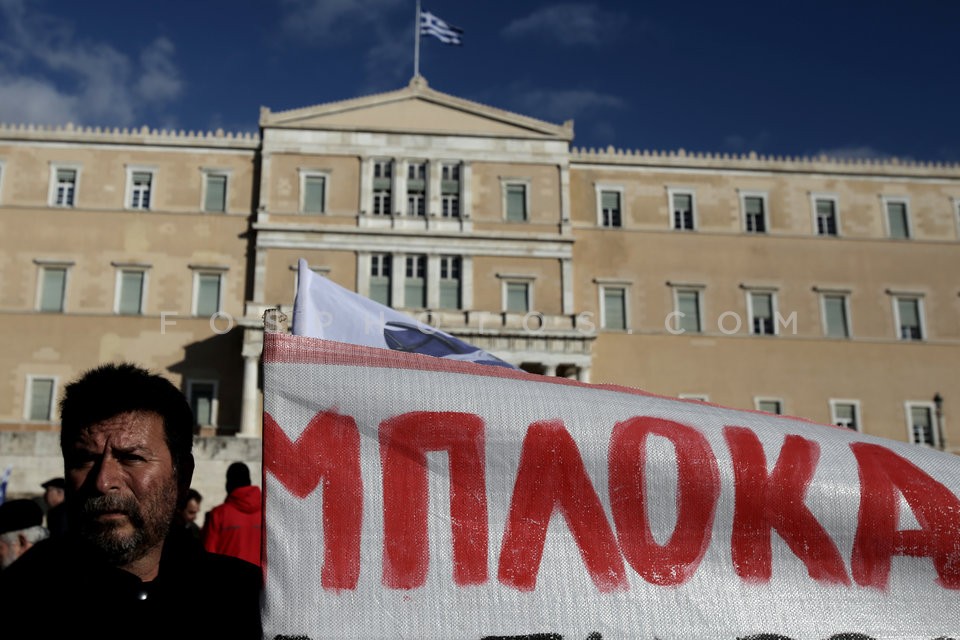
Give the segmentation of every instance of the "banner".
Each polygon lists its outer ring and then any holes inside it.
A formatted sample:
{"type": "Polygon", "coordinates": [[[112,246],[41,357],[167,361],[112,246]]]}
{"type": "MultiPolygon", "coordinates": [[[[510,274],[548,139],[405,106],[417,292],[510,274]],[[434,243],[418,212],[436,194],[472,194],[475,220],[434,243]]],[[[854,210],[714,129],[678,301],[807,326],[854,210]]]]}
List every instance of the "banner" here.
{"type": "Polygon", "coordinates": [[[264,346],[264,459],[266,503],[264,637],[470,639],[498,637],[670,640],[753,638],[802,640],[847,639],[931,640],[960,634],[960,459],[946,453],[795,419],[654,396],[631,389],[591,385],[500,368],[268,332],[264,346]]]}

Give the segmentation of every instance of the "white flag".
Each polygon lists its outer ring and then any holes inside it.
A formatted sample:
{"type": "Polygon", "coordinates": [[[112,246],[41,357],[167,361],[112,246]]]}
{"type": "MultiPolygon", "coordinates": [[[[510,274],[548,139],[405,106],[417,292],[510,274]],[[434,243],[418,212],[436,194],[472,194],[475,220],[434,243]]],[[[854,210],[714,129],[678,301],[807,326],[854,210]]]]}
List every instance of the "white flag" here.
{"type": "Polygon", "coordinates": [[[423,35],[431,35],[435,37],[445,44],[462,45],[461,37],[464,33],[462,29],[448,24],[448,23],[431,13],[423,11],[420,15],[420,33],[423,35]]]}
{"type": "Polygon", "coordinates": [[[440,330],[344,288],[312,271],[302,258],[298,264],[298,287],[294,306],[292,331],[294,335],[319,338],[359,345],[492,365],[516,368],[483,350],[440,330]]]}

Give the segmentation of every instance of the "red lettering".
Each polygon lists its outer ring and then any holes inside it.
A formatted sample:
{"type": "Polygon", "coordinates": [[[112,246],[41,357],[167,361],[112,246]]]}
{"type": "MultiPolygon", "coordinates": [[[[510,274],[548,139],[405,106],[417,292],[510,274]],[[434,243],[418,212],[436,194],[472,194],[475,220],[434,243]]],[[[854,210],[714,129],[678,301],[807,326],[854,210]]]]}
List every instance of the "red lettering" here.
{"type": "Polygon", "coordinates": [[[946,487],[909,461],[883,446],[862,442],[850,443],[858,464],[861,489],[861,498],[856,535],[852,552],[852,570],[854,578],[859,585],[886,589],[888,582],[892,555],[905,555],[932,558],[940,586],[950,589],[960,589],[960,500],[946,487]],[[898,530],[899,506],[897,491],[901,494],[911,509],[921,529],[917,530],[898,530]]]}
{"type": "Polygon", "coordinates": [[[637,417],[616,424],[611,439],[609,458],[609,488],[613,517],[622,551],[631,567],[648,582],[663,586],[677,586],[690,579],[701,562],[710,540],[715,510],[720,491],[720,480],[718,467],[707,440],[699,431],[677,422],[647,417],[637,417]],[[673,532],[665,545],[658,544],[652,534],[649,524],[645,480],[646,440],[651,434],[669,439],[675,448],[678,470],[677,517],[673,532]]]}
{"type": "Polygon", "coordinates": [[[522,591],[533,591],[543,552],[547,529],[554,510],[559,508],[580,550],[581,556],[594,583],[601,592],[628,589],[623,561],[606,515],[584,467],[578,448],[561,421],[543,421],[530,424],[524,440],[499,562],[499,581],[522,591]]]}
{"type": "Polygon", "coordinates": [[[351,590],[356,588],[359,575],[360,557],[360,537],[363,495],[360,464],[359,432],[353,418],[332,412],[318,412],[293,444],[269,413],[263,413],[263,432],[264,466],[293,495],[302,499],[310,495],[323,480],[322,513],[324,541],[324,561],[321,573],[321,586],[330,590],[351,590]]]}
{"type": "Polygon", "coordinates": [[[410,589],[422,586],[426,580],[429,558],[427,525],[428,497],[426,451],[444,451],[448,454],[450,474],[450,512],[453,550],[454,582],[460,586],[484,583],[487,579],[488,525],[485,476],[485,438],[483,421],[476,415],[452,412],[411,412],[384,421],[380,426],[380,449],[383,474],[384,522],[383,583],[390,588],[410,589]]]}
{"type": "Polygon", "coordinates": [[[742,579],[753,582],[767,582],[771,576],[771,528],[777,532],[797,557],[803,561],[811,577],[820,582],[850,585],[850,581],[836,545],[805,504],[804,499],[819,457],[818,443],[793,435],[786,437],[773,471],[768,474],[763,447],[755,434],[748,428],[728,426],[723,431],[733,459],[735,486],[735,505],[731,546],[735,571],[742,579]]]}

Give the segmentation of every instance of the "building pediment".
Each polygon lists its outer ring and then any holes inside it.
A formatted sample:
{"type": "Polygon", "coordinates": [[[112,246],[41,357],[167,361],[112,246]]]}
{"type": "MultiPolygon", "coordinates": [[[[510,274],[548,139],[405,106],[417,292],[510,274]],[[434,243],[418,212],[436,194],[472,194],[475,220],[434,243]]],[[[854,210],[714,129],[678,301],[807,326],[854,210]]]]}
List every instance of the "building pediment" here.
{"type": "Polygon", "coordinates": [[[280,112],[272,112],[266,108],[261,110],[260,126],[264,128],[278,128],[413,133],[570,141],[573,137],[573,121],[568,121],[561,126],[463,99],[430,89],[422,78],[416,78],[405,88],[397,91],[280,112]]]}

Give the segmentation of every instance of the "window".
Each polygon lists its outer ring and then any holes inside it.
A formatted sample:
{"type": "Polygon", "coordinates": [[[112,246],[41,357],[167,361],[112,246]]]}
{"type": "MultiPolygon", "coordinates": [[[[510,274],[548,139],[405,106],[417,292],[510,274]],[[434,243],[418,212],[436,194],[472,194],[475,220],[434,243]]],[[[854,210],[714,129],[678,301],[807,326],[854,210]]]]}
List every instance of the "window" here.
{"type": "Polygon", "coordinates": [[[153,172],[145,170],[129,170],[129,183],[128,187],[129,199],[129,208],[145,210],[150,209],[151,203],[151,197],[153,182],[153,172]]]}
{"type": "Polygon", "coordinates": [[[40,270],[40,288],[37,307],[40,312],[64,312],[64,307],[67,272],[67,266],[43,266],[40,270]]]}
{"type": "Polygon", "coordinates": [[[814,201],[817,234],[821,236],[838,236],[837,208],[837,203],[835,199],[823,197],[816,197],[814,201]]]}
{"type": "Polygon", "coordinates": [[[301,212],[306,213],[324,213],[326,210],[326,176],[314,174],[301,174],[301,187],[302,191],[301,212]]]}
{"type": "Polygon", "coordinates": [[[188,388],[187,393],[194,416],[194,426],[215,426],[217,422],[217,411],[218,407],[217,394],[217,382],[209,380],[190,380],[187,384],[188,388]]]}
{"type": "Polygon", "coordinates": [[[838,426],[848,428],[855,431],[860,431],[859,404],[857,401],[842,400],[830,400],[831,416],[832,423],[838,426]]]}
{"type": "Polygon", "coordinates": [[[921,299],[918,297],[898,297],[894,297],[895,305],[895,313],[898,329],[898,336],[900,340],[915,341],[923,340],[925,338],[923,328],[921,299]]]}
{"type": "Polygon", "coordinates": [[[115,302],[115,312],[124,315],[139,315],[143,313],[143,304],[145,295],[146,273],[143,269],[121,269],[117,275],[117,290],[115,302]]]}
{"type": "Polygon", "coordinates": [[[441,171],[441,215],[445,218],[460,218],[461,164],[443,164],[441,171]]]}
{"type": "Polygon", "coordinates": [[[672,217],[672,225],[674,230],[695,230],[694,209],[694,198],[692,192],[683,192],[670,190],[669,195],[672,217]]]}
{"type": "Polygon", "coordinates": [[[392,256],[389,254],[372,254],[370,261],[370,274],[369,295],[370,299],[389,307],[392,303],[391,296],[392,291],[391,278],[392,256]]]}
{"type": "Polygon", "coordinates": [[[766,196],[758,194],[741,194],[744,217],[745,231],[749,233],[764,233],[767,231],[766,210],[766,196]]]}
{"type": "Polygon", "coordinates": [[[602,313],[601,324],[604,329],[615,330],[626,330],[628,325],[627,320],[626,295],[626,288],[613,286],[605,286],[601,288],[602,313]]]}
{"type": "Polygon", "coordinates": [[[222,273],[194,272],[194,315],[202,317],[211,317],[220,312],[221,308],[222,282],[222,273]]]}
{"type": "Polygon", "coordinates": [[[203,210],[207,212],[226,212],[227,178],[227,174],[210,173],[206,173],[205,177],[204,206],[203,210]]]}
{"type": "Polygon", "coordinates": [[[404,287],[404,305],[409,308],[426,308],[426,256],[422,255],[412,255],[406,257],[406,263],[404,287]]]}
{"type": "Polygon", "coordinates": [[[425,162],[410,162],[408,166],[407,193],[407,215],[423,217],[426,213],[426,170],[427,166],[425,162]]]}
{"type": "Polygon", "coordinates": [[[461,308],[461,259],[457,256],[441,256],[440,261],[439,302],[440,308],[457,309],[461,308]]]}
{"type": "Polygon", "coordinates": [[[850,337],[850,331],[847,306],[847,296],[842,294],[824,294],[822,297],[824,325],[826,336],[836,338],[846,338],[850,337]]]}
{"type": "Polygon", "coordinates": [[[934,447],[939,447],[938,431],[934,422],[935,411],[931,403],[921,403],[907,402],[906,407],[911,443],[934,447]]]}
{"type": "Polygon", "coordinates": [[[54,177],[55,181],[52,187],[52,200],[51,205],[59,207],[73,207],[75,203],[75,199],[78,173],[76,168],[54,167],[54,177]]]}
{"type": "Polygon", "coordinates": [[[504,200],[505,216],[508,221],[526,221],[528,216],[527,185],[523,183],[505,183],[504,188],[504,200]]]}
{"type": "Polygon", "coordinates": [[[755,335],[774,335],[776,331],[774,319],[775,309],[775,298],[773,293],[767,292],[749,292],[749,307],[751,322],[751,333],[755,335]]]}
{"type": "Polygon", "coordinates": [[[601,190],[599,194],[600,206],[600,224],[604,227],[622,227],[622,204],[621,206],[622,192],[619,190],[611,190],[601,190]]]}
{"type": "Polygon", "coordinates": [[[27,376],[27,398],[25,416],[29,421],[48,422],[52,420],[53,416],[56,382],[56,377],[27,376]]]}
{"type": "Polygon", "coordinates": [[[756,409],[763,412],[778,415],[782,415],[782,402],[777,399],[756,399],[755,402],[756,409]]]}
{"type": "Polygon", "coordinates": [[[908,201],[901,199],[884,199],[889,238],[908,239],[910,236],[908,201]]]}
{"type": "Polygon", "coordinates": [[[393,162],[389,160],[376,160],[374,164],[373,195],[373,214],[386,216],[391,215],[392,203],[392,186],[393,162]]]}
{"type": "Polygon", "coordinates": [[[700,333],[702,329],[701,320],[700,297],[700,291],[695,289],[676,289],[675,294],[676,329],[679,332],[690,333],[700,333]]]}
{"type": "Polygon", "coordinates": [[[531,309],[530,298],[530,282],[504,282],[505,292],[505,311],[515,313],[526,313],[531,309]]]}

